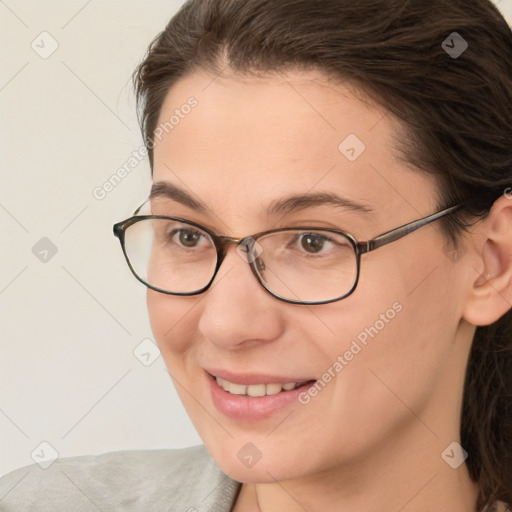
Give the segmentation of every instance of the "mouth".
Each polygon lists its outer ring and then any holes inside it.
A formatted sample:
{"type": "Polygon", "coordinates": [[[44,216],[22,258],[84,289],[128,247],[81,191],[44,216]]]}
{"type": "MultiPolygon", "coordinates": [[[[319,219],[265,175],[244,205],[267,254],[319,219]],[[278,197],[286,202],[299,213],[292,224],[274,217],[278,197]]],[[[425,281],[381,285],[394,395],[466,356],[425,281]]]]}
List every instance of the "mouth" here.
{"type": "Polygon", "coordinates": [[[234,383],[216,376],[215,379],[218,385],[227,392],[234,395],[239,395],[251,397],[261,397],[271,395],[275,395],[284,391],[290,391],[315,382],[311,380],[296,382],[289,382],[282,384],[281,383],[255,384],[247,385],[234,383]]]}
{"type": "Polygon", "coordinates": [[[237,420],[246,420],[252,422],[269,418],[279,411],[297,404],[300,395],[317,381],[313,379],[302,379],[294,380],[288,377],[284,378],[274,376],[254,375],[237,375],[222,371],[213,370],[204,372],[210,392],[213,405],[224,415],[237,420]]]}

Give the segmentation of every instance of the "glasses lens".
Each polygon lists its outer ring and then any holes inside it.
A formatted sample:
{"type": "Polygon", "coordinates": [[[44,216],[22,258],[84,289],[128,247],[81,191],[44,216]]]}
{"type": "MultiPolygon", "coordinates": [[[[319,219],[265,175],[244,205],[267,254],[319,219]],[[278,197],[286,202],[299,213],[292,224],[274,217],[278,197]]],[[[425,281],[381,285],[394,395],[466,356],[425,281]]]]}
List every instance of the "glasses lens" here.
{"type": "Polygon", "coordinates": [[[133,270],[138,277],[147,284],[158,289],[174,293],[192,293],[200,290],[206,286],[213,276],[217,260],[216,249],[210,235],[193,225],[175,220],[169,219],[144,219],[136,222],[126,229],[125,236],[125,249],[127,257],[133,270]]]}
{"type": "Polygon", "coordinates": [[[287,230],[266,235],[258,239],[259,253],[255,266],[261,280],[267,288],[275,294],[288,300],[306,302],[319,302],[332,300],[343,296],[350,292],[357,280],[357,260],[354,245],[350,239],[341,234],[323,230],[287,230]]]}

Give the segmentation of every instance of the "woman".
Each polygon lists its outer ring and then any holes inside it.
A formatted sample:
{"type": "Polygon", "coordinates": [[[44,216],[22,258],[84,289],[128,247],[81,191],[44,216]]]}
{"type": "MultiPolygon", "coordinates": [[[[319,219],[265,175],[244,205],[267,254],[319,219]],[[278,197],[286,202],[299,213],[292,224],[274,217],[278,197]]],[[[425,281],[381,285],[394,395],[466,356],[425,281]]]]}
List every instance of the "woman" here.
{"type": "Polygon", "coordinates": [[[3,489],[17,485],[0,503],[7,510],[66,510],[279,511],[357,510],[458,512],[504,510],[512,500],[512,313],[512,33],[494,5],[486,0],[376,0],[362,3],[339,0],[189,0],[153,42],[134,76],[142,128],[154,177],[150,198],[130,218],[114,226],[133,274],[148,287],[147,302],[153,332],[175,386],[205,446],[177,451],[121,453],[59,461],[43,474],[15,472],[4,479],[3,489]]]}

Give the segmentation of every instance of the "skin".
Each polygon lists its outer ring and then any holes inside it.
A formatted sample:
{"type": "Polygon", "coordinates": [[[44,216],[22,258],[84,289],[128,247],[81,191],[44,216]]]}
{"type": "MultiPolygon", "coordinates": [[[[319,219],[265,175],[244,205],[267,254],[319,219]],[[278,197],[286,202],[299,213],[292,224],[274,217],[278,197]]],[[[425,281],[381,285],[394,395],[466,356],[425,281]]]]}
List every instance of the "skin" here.
{"type": "MultiPolygon", "coordinates": [[[[448,445],[459,440],[459,423],[465,369],[475,327],[496,321],[511,305],[512,202],[502,197],[486,220],[476,224],[465,240],[460,259],[449,258],[439,221],[362,257],[362,271],[356,291],[346,299],[326,305],[302,306],[277,301],[260,286],[247,264],[232,246],[211,288],[205,294],[189,297],[171,296],[148,290],[147,301],[153,333],[187,412],[215,461],[226,474],[243,483],[234,511],[314,511],[338,509],[347,512],[366,510],[421,512],[432,511],[466,512],[475,509],[477,487],[469,478],[465,463],[453,470],[440,456],[448,445]],[[243,372],[310,376],[317,379],[349,348],[352,340],[397,301],[404,309],[307,405],[295,403],[265,420],[251,422],[230,420],[215,408],[203,376],[205,366],[243,372]],[[263,456],[251,469],[242,464],[236,454],[248,441],[254,444],[263,456]]],[[[198,71],[180,80],[169,90],[159,120],[165,121],[193,95],[199,104],[155,145],[153,182],[166,182],[179,186],[209,208],[202,213],[169,198],[152,200],[153,213],[182,217],[199,223],[219,234],[239,237],[274,228],[312,224],[343,229],[362,241],[436,211],[437,186],[432,177],[411,168],[398,156],[394,141],[400,135],[400,124],[346,84],[334,83],[319,73],[293,71],[261,77],[225,72],[221,77],[198,71]],[[331,191],[372,208],[370,214],[330,205],[314,206],[288,214],[268,216],[266,210],[269,204],[290,194],[331,191]],[[338,149],[339,143],[352,133],[365,143],[367,149],[352,163],[338,149]]]]}

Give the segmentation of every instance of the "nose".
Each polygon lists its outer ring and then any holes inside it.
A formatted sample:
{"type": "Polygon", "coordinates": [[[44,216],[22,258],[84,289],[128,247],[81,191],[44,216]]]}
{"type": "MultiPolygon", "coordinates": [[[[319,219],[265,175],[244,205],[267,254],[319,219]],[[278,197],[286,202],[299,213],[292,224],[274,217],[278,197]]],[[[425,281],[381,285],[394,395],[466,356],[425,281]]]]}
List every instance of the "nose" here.
{"type": "Polygon", "coordinates": [[[214,281],[201,300],[201,310],[198,328],[205,338],[218,347],[225,350],[229,350],[256,344],[270,342],[278,338],[284,329],[283,309],[288,305],[279,301],[270,295],[258,282],[246,260],[231,246],[228,250],[214,281]]]}

